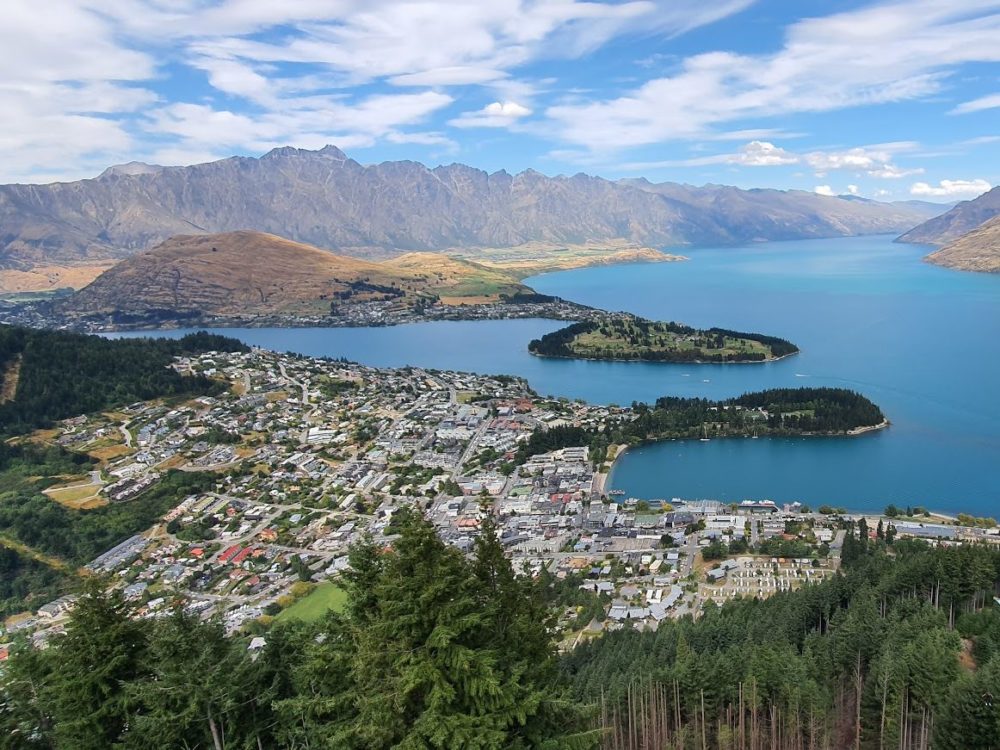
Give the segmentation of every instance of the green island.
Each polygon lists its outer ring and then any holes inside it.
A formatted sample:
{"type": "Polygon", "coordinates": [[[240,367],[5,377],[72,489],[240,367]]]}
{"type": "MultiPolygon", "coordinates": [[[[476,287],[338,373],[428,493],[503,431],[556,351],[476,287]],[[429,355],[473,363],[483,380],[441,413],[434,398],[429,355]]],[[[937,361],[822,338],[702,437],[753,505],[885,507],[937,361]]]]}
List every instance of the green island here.
{"type": "Polygon", "coordinates": [[[528,348],[530,352],[539,356],[607,360],[629,360],[680,363],[741,363],[773,361],[798,352],[798,347],[786,340],[776,337],[717,328],[701,330],[673,322],[652,321],[628,314],[609,314],[590,320],[578,322],[531,341],[528,348]]]}
{"type": "Polygon", "coordinates": [[[610,429],[592,430],[575,426],[560,426],[536,432],[520,446],[516,460],[522,464],[530,456],[576,445],[588,445],[595,465],[605,462],[611,445],[636,445],[647,442],[672,439],[752,438],[766,436],[851,436],[886,427],[888,422],[880,408],[861,394],[842,388],[784,388],[748,393],[735,398],[719,401],[695,398],[661,397],[652,406],[642,403],[633,403],[634,419],[622,421],[610,429]]]}

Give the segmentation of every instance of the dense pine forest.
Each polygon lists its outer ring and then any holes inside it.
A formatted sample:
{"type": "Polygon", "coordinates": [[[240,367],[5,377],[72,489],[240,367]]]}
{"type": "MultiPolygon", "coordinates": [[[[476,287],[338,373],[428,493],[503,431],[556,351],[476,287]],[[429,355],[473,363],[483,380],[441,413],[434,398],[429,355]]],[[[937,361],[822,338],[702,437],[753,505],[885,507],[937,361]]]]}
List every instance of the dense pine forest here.
{"type": "Polygon", "coordinates": [[[1000,655],[1000,608],[993,601],[1000,575],[1000,552],[982,547],[931,548],[917,541],[872,541],[852,529],[844,550],[847,565],[844,574],[796,592],[779,594],[765,601],[739,600],[707,611],[700,620],[667,621],[654,633],[619,630],[573,651],[563,662],[579,701],[601,703],[608,732],[604,747],[614,750],[651,750],[664,747],[761,748],[996,748],[1000,738],[1000,655]]]}
{"type": "Polygon", "coordinates": [[[213,351],[242,351],[248,349],[240,342],[231,338],[200,332],[176,340],[146,338],[112,339],[65,332],[47,331],[0,325],[0,380],[5,386],[5,397],[0,399],[0,435],[18,434],[49,425],[54,421],[86,413],[165,396],[205,395],[224,386],[206,378],[182,376],[169,367],[175,356],[213,351]]]}
{"type": "Polygon", "coordinates": [[[1000,608],[993,603],[1000,577],[1000,552],[983,547],[933,548],[919,542],[870,538],[866,529],[850,527],[844,550],[847,567],[832,579],[764,600],[737,600],[707,611],[697,620],[664,621],[655,633],[623,628],[559,654],[553,642],[550,577],[515,577],[489,520],[470,558],[443,543],[424,519],[404,512],[398,522],[401,535],[389,549],[363,543],[352,550],[346,611],[313,624],[281,623],[228,639],[217,623],[200,621],[179,611],[160,620],[131,620],[124,600],[95,586],[81,600],[64,635],[55,636],[44,651],[18,646],[0,677],[0,748],[277,748],[426,749],[599,748],[603,750],[921,748],[984,750],[997,747],[1000,730],[1000,624],[1000,608]],[[252,654],[247,646],[251,634],[262,634],[267,644],[252,654]]]}

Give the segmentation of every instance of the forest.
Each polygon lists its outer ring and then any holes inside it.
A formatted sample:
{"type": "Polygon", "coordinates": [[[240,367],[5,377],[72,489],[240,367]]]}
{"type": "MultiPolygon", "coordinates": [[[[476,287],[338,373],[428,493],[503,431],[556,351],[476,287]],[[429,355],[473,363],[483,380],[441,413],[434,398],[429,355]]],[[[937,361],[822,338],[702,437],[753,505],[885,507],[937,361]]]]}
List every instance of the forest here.
{"type": "Polygon", "coordinates": [[[630,316],[609,316],[575,323],[530,341],[529,351],[539,356],[620,360],[634,360],[679,363],[714,362],[759,362],[789,355],[800,351],[792,342],[776,337],[717,328],[699,330],[679,323],[652,321],[630,316]]]}
{"type": "Polygon", "coordinates": [[[740,599],[707,609],[699,619],[666,620],[652,633],[624,627],[560,653],[553,640],[553,605],[589,607],[553,576],[516,577],[489,518],[469,558],[444,543],[418,514],[403,512],[398,520],[400,535],[390,549],[364,542],[352,548],[346,610],[315,623],[277,622],[228,639],[219,623],[186,616],[180,608],[167,618],[134,620],[121,596],[94,585],[81,599],[64,634],[55,636],[43,652],[18,644],[0,679],[0,748],[302,748],[496,750],[515,748],[661,750],[665,748],[765,750],[928,748],[983,750],[996,747],[1000,731],[1000,611],[993,601],[1000,578],[1000,551],[980,546],[934,548],[913,540],[870,539],[866,529],[849,525],[843,570],[828,580],[763,600],[740,599]],[[250,652],[250,635],[262,635],[267,645],[250,652]]]}
{"type": "Polygon", "coordinates": [[[60,596],[71,584],[70,577],[64,573],[34,559],[19,551],[0,546],[0,622],[11,615],[30,610],[34,610],[60,596]]]}
{"type": "Polygon", "coordinates": [[[21,434],[69,417],[160,397],[202,395],[212,393],[225,386],[204,377],[183,376],[168,366],[176,356],[214,351],[246,351],[247,347],[235,339],[202,332],[191,334],[177,340],[145,338],[113,339],[59,331],[48,331],[0,325],[0,380],[16,364],[17,380],[12,399],[0,404],[0,435],[21,434]]]}
{"type": "Polygon", "coordinates": [[[699,620],[668,621],[651,634],[624,628],[576,649],[562,661],[579,701],[601,703],[608,750],[650,750],[661,747],[764,748],[995,748],[1000,737],[1000,677],[1000,608],[993,601],[1000,575],[1000,552],[985,547],[933,548],[916,541],[869,540],[867,530],[851,530],[845,545],[845,570],[830,580],[763,600],[737,600],[718,608],[710,607],[699,620]]]}

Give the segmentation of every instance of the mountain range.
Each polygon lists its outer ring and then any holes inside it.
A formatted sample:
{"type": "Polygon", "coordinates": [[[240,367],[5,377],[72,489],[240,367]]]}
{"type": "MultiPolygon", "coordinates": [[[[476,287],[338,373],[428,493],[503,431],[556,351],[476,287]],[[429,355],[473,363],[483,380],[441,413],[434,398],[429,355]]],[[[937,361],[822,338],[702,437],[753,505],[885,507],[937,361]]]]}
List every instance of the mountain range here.
{"type": "Polygon", "coordinates": [[[97,178],[67,183],[0,186],[0,269],[24,270],[42,266],[79,264],[121,259],[178,235],[204,234],[247,229],[269,233],[347,255],[380,259],[414,251],[446,251],[514,247],[529,243],[570,244],[615,241],[655,247],[718,244],[905,231],[943,209],[940,205],[909,202],[893,204],[797,191],[747,190],[715,185],[699,187],[634,179],[613,181],[583,174],[549,177],[529,169],[514,176],[502,170],[492,174],[458,163],[431,169],[412,160],[362,165],[331,145],[316,151],[280,147],[259,158],[237,157],[186,167],[163,167],[135,162],[109,168],[97,178]]]}

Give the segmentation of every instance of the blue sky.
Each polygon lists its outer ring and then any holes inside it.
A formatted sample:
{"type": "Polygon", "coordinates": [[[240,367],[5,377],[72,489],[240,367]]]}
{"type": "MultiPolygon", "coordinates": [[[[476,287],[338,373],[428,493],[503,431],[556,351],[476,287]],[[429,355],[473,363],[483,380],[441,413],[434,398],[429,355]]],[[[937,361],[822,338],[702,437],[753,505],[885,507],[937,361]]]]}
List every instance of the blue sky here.
{"type": "Polygon", "coordinates": [[[0,182],[40,182],[94,176],[107,165],[135,159],[162,164],[190,164],[238,154],[258,155],[283,144],[313,149],[332,142],[363,163],[407,158],[433,165],[460,161],[489,171],[534,169],[549,174],[585,172],[613,178],[643,176],[651,180],[803,189],[895,200],[913,198],[947,201],[974,197],[1000,180],[1000,0],[908,0],[901,2],[786,0],[52,0],[7,0],[0,9],[0,182]]]}

